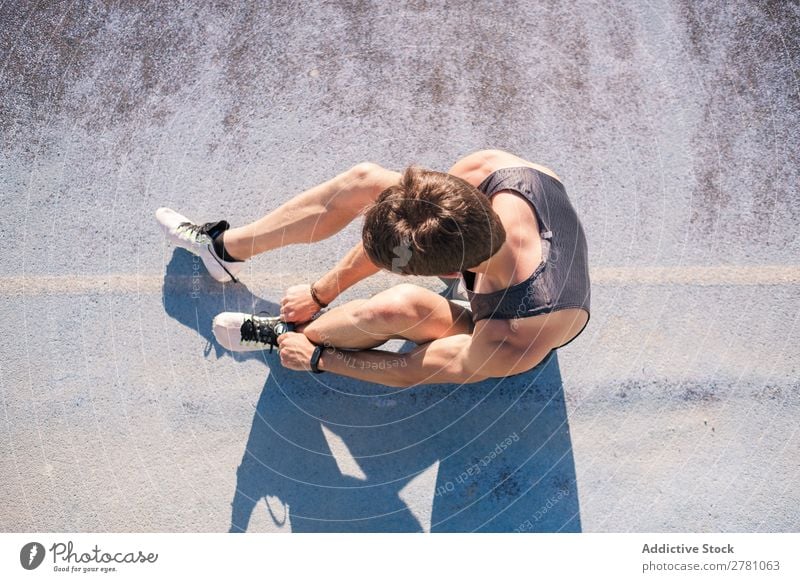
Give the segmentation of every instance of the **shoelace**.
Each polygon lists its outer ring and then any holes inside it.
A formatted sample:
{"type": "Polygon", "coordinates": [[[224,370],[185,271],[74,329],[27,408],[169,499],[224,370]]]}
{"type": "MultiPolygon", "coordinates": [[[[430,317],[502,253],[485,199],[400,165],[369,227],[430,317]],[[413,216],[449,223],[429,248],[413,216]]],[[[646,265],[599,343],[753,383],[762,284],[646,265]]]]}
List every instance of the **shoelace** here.
{"type": "Polygon", "coordinates": [[[177,233],[182,236],[188,235],[189,239],[196,243],[201,242],[204,244],[210,243],[213,237],[212,230],[220,228],[224,231],[227,229],[227,222],[223,221],[216,222],[208,222],[200,225],[189,222],[181,222],[176,229],[177,233]]]}
{"type": "Polygon", "coordinates": [[[277,340],[278,335],[288,330],[287,324],[279,320],[270,321],[268,317],[264,317],[254,314],[249,318],[244,320],[240,328],[241,342],[253,342],[271,346],[269,353],[273,352],[274,347],[278,345],[277,340]],[[281,327],[280,331],[275,329],[281,327]]]}
{"type": "Polygon", "coordinates": [[[202,225],[194,224],[190,222],[183,222],[178,225],[176,232],[182,236],[186,236],[190,240],[197,243],[202,236],[210,239],[207,233],[212,223],[206,223],[202,225]]]}

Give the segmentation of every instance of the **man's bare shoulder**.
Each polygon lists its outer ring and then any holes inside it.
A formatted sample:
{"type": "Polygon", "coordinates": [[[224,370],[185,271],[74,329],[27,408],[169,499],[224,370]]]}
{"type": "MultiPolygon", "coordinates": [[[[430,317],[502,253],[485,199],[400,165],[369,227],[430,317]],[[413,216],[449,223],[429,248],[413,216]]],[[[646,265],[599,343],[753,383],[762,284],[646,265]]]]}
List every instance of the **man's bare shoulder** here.
{"type": "Polygon", "coordinates": [[[494,149],[488,149],[474,152],[458,160],[447,172],[461,178],[476,187],[490,174],[502,168],[528,166],[549,175],[557,180],[561,181],[558,175],[548,167],[531,162],[504,150],[494,149]]]}

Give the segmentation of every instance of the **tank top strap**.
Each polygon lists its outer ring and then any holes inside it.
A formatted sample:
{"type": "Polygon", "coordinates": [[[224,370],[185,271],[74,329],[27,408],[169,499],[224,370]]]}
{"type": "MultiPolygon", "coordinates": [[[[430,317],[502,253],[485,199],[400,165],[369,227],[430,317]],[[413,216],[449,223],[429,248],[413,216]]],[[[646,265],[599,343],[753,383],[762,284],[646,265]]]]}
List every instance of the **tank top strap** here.
{"type": "Polygon", "coordinates": [[[533,168],[527,166],[501,168],[489,174],[477,188],[490,197],[503,190],[510,190],[520,193],[533,207],[538,220],[541,239],[552,239],[547,201],[547,197],[544,194],[545,187],[540,176],[540,172],[533,168]]]}

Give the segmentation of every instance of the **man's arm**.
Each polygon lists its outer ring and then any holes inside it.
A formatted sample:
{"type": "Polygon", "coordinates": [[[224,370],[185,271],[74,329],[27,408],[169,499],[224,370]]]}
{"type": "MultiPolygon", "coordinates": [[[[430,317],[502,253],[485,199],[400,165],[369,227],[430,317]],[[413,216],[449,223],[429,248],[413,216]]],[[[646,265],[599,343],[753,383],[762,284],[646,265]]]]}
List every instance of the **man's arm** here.
{"type": "MultiPolygon", "coordinates": [[[[314,283],[314,289],[318,298],[324,303],[329,304],[349,287],[381,270],[371,262],[365,252],[362,243],[357,243],[335,267],[314,283]]],[[[280,302],[281,308],[280,312],[285,321],[300,323],[308,321],[321,309],[310,294],[310,284],[302,284],[289,287],[280,302]]]]}
{"type": "Polygon", "coordinates": [[[534,367],[548,355],[552,348],[548,343],[536,342],[523,346],[518,342],[483,340],[479,336],[460,334],[435,340],[406,353],[396,353],[379,350],[346,351],[328,347],[324,350],[318,366],[322,370],[358,379],[401,388],[424,384],[441,383],[473,383],[492,377],[503,377],[526,371],[534,367]]]}
{"type": "MultiPolygon", "coordinates": [[[[322,303],[330,303],[349,287],[381,270],[371,262],[363,249],[363,245],[360,241],[342,258],[336,266],[320,278],[314,285],[315,292],[322,303]]],[[[365,163],[360,166],[363,186],[369,194],[366,198],[352,198],[352,212],[362,212],[386,189],[399,182],[401,174],[372,163],[365,163]]],[[[308,321],[320,309],[310,294],[310,284],[290,286],[281,302],[281,314],[286,321],[300,323],[308,321]]]]}
{"type": "Polygon", "coordinates": [[[336,266],[318,280],[315,285],[315,289],[320,299],[326,303],[330,303],[339,295],[354,284],[378,272],[381,269],[372,263],[364,250],[363,243],[359,242],[344,256],[336,266]]]}
{"type": "Polygon", "coordinates": [[[480,150],[469,154],[459,159],[448,171],[449,174],[460,177],[474,185],[478,184],[486,172],[485,168],[497,157],[497,150],[480,150]]]}
{"type": "Polygon", "coordinates": [[[486,149],[471,153],[461,158],[448,170],[449,174],[457,176],[476,186],[492,171],[500,167],[531,165],[540,171],[551,176],[555,179],[560,181],[559,176],[550,168],[527,161],[507,151],[496,149],[486,149]]]}

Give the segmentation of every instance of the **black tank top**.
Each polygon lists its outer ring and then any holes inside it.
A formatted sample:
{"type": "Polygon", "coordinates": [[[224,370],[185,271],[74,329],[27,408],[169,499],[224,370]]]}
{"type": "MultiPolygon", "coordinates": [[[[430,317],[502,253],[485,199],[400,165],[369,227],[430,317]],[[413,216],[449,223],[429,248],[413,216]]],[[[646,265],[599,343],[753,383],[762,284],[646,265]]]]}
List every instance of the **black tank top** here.
{"type": "Polygon", "coordinates": [[[580,308],[590,313],[590,286],[587,242],[582,225],[568,197],[562,183],[549,175],[530,167],[512,167],[495,170],[477,187],[489,197],[501,190],[512,190],[519,193],[532,204],[538,222],[542,247],[542,262],[526,280],[505,289],[488,293],[473,293],[475,274],[469,271],[462,272],[474,322],[483,319],[511,319],[529,317],[567,308],[580,308]]]}

